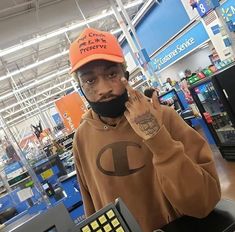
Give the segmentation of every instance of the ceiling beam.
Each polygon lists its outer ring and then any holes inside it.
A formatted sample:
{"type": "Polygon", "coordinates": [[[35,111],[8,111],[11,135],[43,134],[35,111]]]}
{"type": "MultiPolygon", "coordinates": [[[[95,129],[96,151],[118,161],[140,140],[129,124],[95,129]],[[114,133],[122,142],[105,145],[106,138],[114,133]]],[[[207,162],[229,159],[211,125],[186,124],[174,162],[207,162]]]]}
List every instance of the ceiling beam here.
{"type": "Polygon", "coordinates": [[[35,62],[29,65],[24,67],[11,72],[9,72],[5,75],[0,77],[0,81],[2,81],[6,79],[10,78],[18,74],[20,74],[24,72],[32,69],[39,66],[51,61],[52,61],[68,54],[69,52],[70,51],[66,50],[62,52],[46,58],[42,60],[38,60],[35,62]]]}
{"type": "MultiPolygon", "coordinates": [[[[37,113],[30,115],[23,115],[22,119],[16,122],[12,123],[7,122],[7,125],[10,127],[17,125],[20,123],[25,121],[25,119],[29,119],[33,117],[38,115],[39,113],[38,111],[37,113]]],[[[50,103],[52,104],[52,105],[48,107],[48,106],[43,109],[41,109],[42,112],[47,110],[55,106],[53,105],[52,103],[55,103],[53,102],[50,103]]]]}
{"type": "MultiPolygon", "coordinates": [[[[4,49],[0,51],[0,57],[17,51],[23,48],[28,47],[54,37],[65,33],[66,32],[71,31],[78,28],[85,26],[90,23],[95,22],[102,19],[111,16],[109,15],[113,15],[113,11],[111,10],[108,11],[100,15],[98,15],[88,18],[85,22],[84,20],[77,23],[73,23],[70,25],[48,33],[40,36],[37,36],[36,38],[25,41],[11,47],[4,49]]],[[[124,5],[125,9],[131,8],[137,5],[139,5],[144,1],[142,0],[136,0],[136,1],[129,3],[128,2],[125,6],[124,5]]]]}
{"type": "Polygon", "coordinates": [[[26,6],[34,2],[32,1],[26,1],[28,2],[24,2],[10,7],[6,8],[0,10],[0,14],[5,12],[13,10],[21,7],[26,6]]]}
{"type": "Polygon", "coordinates": [[[18,102],[4,108],[0,109],[0,113],[4,112],[14,107],[19,105],[19,103],[24,102],[28,100],[32,99],[41,95],[44,93],[46,93],[46,92],[51,90],[52,89],[57,88],[62,85],[66,83],[70,82],[74,79],[71,78],[67,80],[51,87],[47,89],[32,96],[28,97],[28,98],[23,100],[20,102],[18,102]]]}
{"type": "Polygon", "coordinates": [[[55,72],[47,76],[42,78],[43,79],[37,79],[31,83],[26,86],[21,87],[21,88],[16,89],[18,90],[13,90],[13,91],[8,93],[1,96],[0,97],[0,102],[2,99],[2,101],[7,99],[13,96],[14,96],[15,93],[21,92],[37,86],[54,78],[57,76],[58,76],[68,73],[70,69],[70,67],[68,68],[66,68],[62,70],[55,72]]]}
{"type": "Polygon", "coordinates": [[[15,114],[20,112],[23,111],[29,107],[35,106],[36,105],[46,100],[51,98],[52,97],[64,92],[68,90],[73,88],[73,86],[69,86],[69,87],[61,89],[61,90],[46,97],[36,102],[30,104],[30,106],[21,108],[20,109],[15,111],[15,112],[8,115],[3,116],[4,119],[5,117],[5,119],[10,117],[15,114]]]}

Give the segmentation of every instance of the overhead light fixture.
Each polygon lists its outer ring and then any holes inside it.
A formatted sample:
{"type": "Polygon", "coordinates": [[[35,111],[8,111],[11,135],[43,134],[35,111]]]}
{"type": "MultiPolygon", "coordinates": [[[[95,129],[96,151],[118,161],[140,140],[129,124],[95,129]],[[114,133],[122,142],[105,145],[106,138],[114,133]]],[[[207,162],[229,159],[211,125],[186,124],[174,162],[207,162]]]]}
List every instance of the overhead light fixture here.
{"type": "MultiPolygon", "coordinates": [[[[40,109],[36,108],[35,109],[31,111],[26,113],[14,118],[14,119],[7,121],[7,125],[8,124],[17,120],[18,119],[19,119],[28,115],[30,116],[30,114],[36,111],[40,111],[38,110],[40,109]]],[[[53,101],[47,103],[41,107],[41,108],[51,104],[55,102],[57,100],[53,100],[53,101]]],[[[41,109],[42,111],[45,109],[41,109]]],[[[37,112],[38,113],[34,115],[36,115],[39,113],[37,112]]]]}
{"type": "Polygon", "coordinates": [[[72,78],[71,78],[67,80],[58,84],[54,85],[47,89],[43,90],[43,91],[36,94],[32,96],[28,97],[26,98],[28,99],[24,99],[20,101],[18,101],[15,103],[4,108],[0,109],[0,113],[4,112],[16,106],[17,106],[22,103],[29,100],[41,95],[44,93],[45,93],[60,86],[72,81],[74,79],[72,78]]]}
{"type": "Polygon", "coordinates": [[[65,69],[58,71],[48,76],[47,76],[44,78],[37,80],[36,80],[30,84],[26,86],[23,86],[23,87],[16,90],[15,92],[20,92],[26,90],[35,86],[36,85],[40,84],[49,80],[57,76],[59,76],[66,73],[71,69],[69,68],[65,68],[65,69]]]}
{"type": "MultiPolygon", "coordinates": [[[[66,88],[53,94],[38,101],[37,100],[37,105],[38,104],[57,95],[66,91],[73,88],[73,86],[70,86],[66,88]]],[[[33,103],[29,106],[21,108],[18,110],[3,117],[4,119],[8,118],[13,115],[18,113],[35,105],[36,105],[36,103],[33,103]]],[[[46,106],[44,105],[40,105],[40,108],[46,106]]],[[[29,113],[32,112],[31,110],[29,113]]]]}
{"type": "Polygon", "coordinates": [[[35,86],[37,86],[37,85],[47,81],[57,76],[64,74],[70,70],[70,68],[65,68],[65,69],[58,71],[50,75],[45,77],[46,78],[38,79],[28,85],[24,86],[23,87],[8,93],[1,96],[0,97],[0,101],[3,100],[4,100],[12,96],[14,96],[15,93],[18,93],[22,91],[27,90],[35,86]]]}
{"type": "MultiPolygon", "coordinates": [[[[17,51],[23,48],[25,48],[43,41],[59,35],[64,33],[75,29],[84,26],[88,24],[86,23],[91,23],[107,17],[113,14],[113,12],[114,11],[110,10],[105,13],[90,18],[85,21],[80,22],[75,24],[71,24],[70,26],[67,26],[43,35],[38,35],[37,37],[27,41],[21,43],[11,47],[7,48],[3,50],[0,50],[0,57],[2,57],[9,54],[17,51]]],[[[127,4],[124,9],[128,9],[138,5],[142,3],[143,1],[144,0],[139,0],[127,4]]]]}
{"type": "Polygon", "coordinates": [[[9,73],[5,75],[0,77],[0,81],[1,81],[14,76],[23,72],[30,70],[43,64],[58,58],[62,56],[66,55],[70,52],[67,50],[66,50],[62,52],[52,56],[48,57],[45,59],[38,61],[27,66],[19,69],[12,72],[9,72],[9,73]]]}
{"type": "Polygon", "coordinates": [[[122,32],[122,30],[123,29],[119,28],[117,29],[116,29],[110,32],[113,34],[116,34],[122,32]]]}
{"type": "MultiPolygon", "coordinates": [[[[0,81],[7,79],[21,73],[32,69],[48,62],[58,58],[62,56],[67,55],[69,52],[69,50],[64,50],[64,51],[55,55],[51,56],[39,61],[36,61],[36,62],[25,67],[8,73],[8,74],[5,75],[0,77],[0,81]]],[[[113,34],[116,34],[121,32],[122,31],[121,28],[118,28],[110,32],[113,34]]]]}

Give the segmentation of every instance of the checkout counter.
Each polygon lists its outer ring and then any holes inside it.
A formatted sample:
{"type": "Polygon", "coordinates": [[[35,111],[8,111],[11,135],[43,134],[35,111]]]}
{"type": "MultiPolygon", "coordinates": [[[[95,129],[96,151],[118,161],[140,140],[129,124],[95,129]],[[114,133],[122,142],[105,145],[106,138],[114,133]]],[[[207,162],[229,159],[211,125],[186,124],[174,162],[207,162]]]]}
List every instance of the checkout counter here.
{"type": "MultiPolygon", "coordinates": [[[[33,169],[44,191],[48,201],[49,206],[44,202],[39,193],[37,188],[34,184],[33,180],[31,180],[32,184],[29,186],[27,181],[27,185],[18,178],[18,183],[21,182],[16,187],[9,192],[7,191],[0,196],[0,224],[4,224],[9,225],[21,218],[27,217],[30,215],[34,215],[39,212],[47,211],[48,207],[54,207],[61,203],[63,203],[67,210],[71,218],[74,222],[76,224],[85,219],[82,199],[75,171],[68,174],[58,155],[47,157],[37,162],[33,165],[33,169]]],[[[16,173],[15,169],[11,169],[16,173]]],[[[8,180],[14,179],[13,177],[8,180]]]]}
{"type": "Polygon", "coordinates": [[[221,200],[217,205],[215,208],[206,218],[200,219],[195,218],[187,216],[184,216],[172,222],[165,226],[160,230],[158,231],[167,232],[234,232],[235,230],[235,201],[227,200],[221,200]]]}
{"type": "MultiPolygon", "coordinates": [[[[32,232],[30,231],[39,232],[98,232],[96,231],[109,232],[113,231],[118,232],[143,232],[134,218],[129,211],[122,200],[118,199],[115,203],[111,203],[77,225],[75,225],[69,216],[68,212],[63,204],[51,208],[46,212],[33,216],[25,222],[19,221],[1,230],[3,232],[32,232]]],[[[221,200],[210,214],[205,218],[201,219],[185,216],[179,218],[160,229],[156,229],[154,232],[235,232],[235,202],[228,200],[221,200]]]]}

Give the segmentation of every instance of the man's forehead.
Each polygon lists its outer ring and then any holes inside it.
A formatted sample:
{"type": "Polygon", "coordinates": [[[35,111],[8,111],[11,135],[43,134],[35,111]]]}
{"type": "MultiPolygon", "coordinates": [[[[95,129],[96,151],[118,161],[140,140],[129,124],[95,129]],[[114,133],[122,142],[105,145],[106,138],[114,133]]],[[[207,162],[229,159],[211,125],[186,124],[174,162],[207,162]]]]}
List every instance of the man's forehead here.
{"type": "Polygon", "coordinates": [[[103,69],[104,70],[114,66],[114,67],[117,66],[117,67],[121,65],[118,63],[113,62],[104,60],[96,60],[98,61],[93,61],[86,64],[81,67],[76,71],[79,73],[81,73],[89,71],[94,71],[98,69],[101,70],[103,69]]]}

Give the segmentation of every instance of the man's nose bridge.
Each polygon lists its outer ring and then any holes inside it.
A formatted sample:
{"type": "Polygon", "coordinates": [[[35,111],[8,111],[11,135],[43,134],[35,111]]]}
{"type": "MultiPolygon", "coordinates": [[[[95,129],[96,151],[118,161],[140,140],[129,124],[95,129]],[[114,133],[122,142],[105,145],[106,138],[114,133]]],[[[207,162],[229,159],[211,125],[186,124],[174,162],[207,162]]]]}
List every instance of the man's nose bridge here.
{"type": "Polygon", "coordinates": [[[110,92],[112,89],[112,88],[108,79],[107,80],[104,76],[100,76],[99,79],[99,92],[102,93],[110,92]]]}

